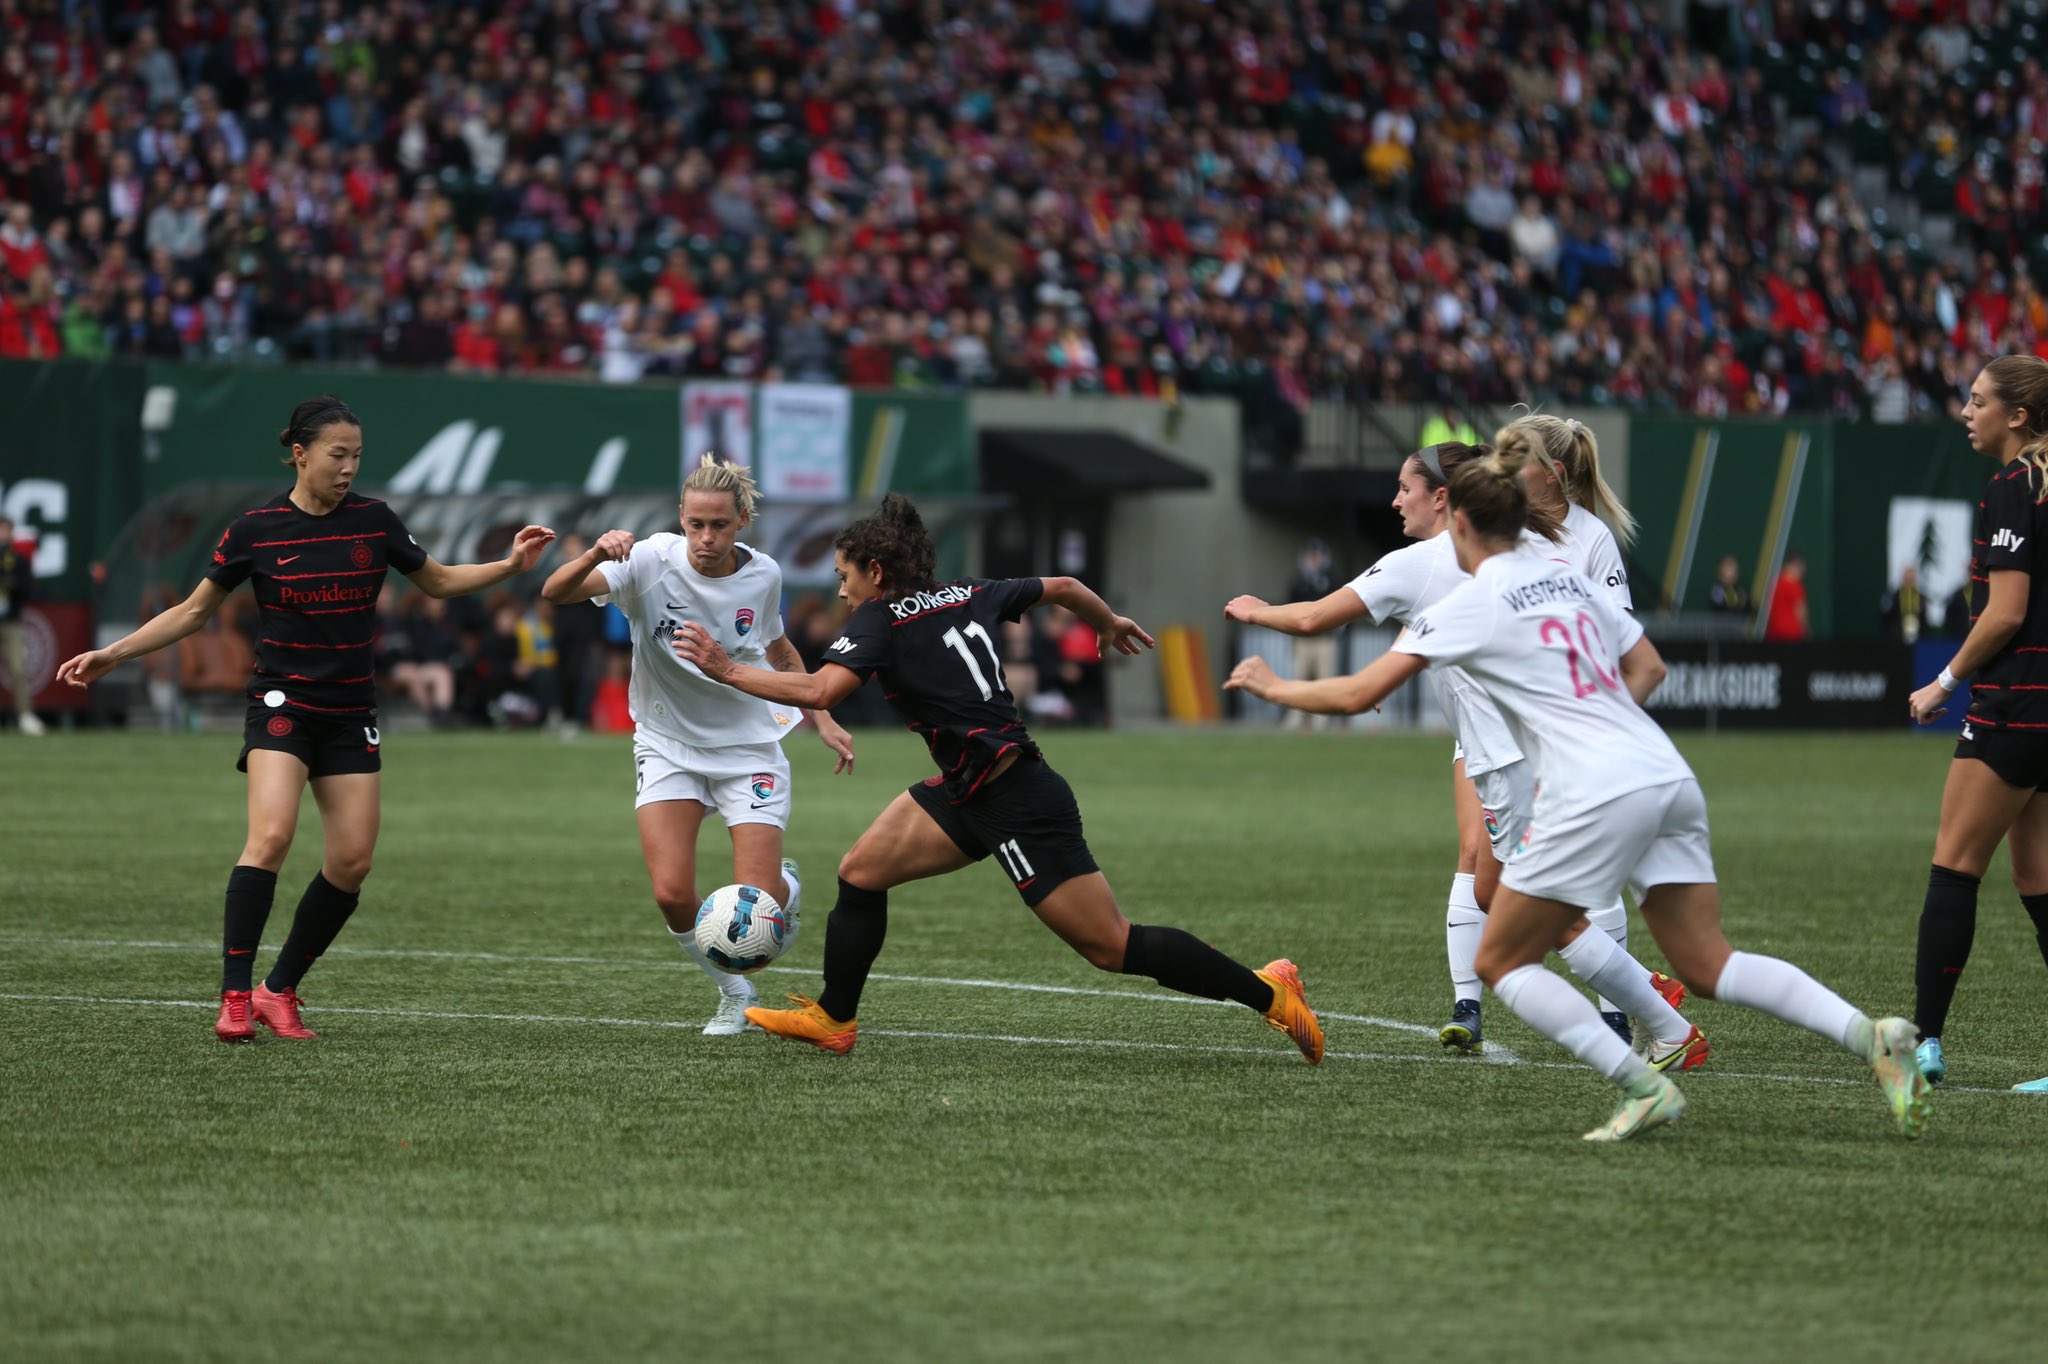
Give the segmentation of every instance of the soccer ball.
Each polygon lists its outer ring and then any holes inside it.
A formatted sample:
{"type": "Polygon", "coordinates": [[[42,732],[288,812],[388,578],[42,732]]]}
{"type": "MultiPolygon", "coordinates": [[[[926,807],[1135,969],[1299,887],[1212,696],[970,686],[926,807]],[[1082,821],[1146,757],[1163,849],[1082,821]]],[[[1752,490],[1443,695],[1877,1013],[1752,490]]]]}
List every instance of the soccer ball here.
{"type": "Polygon", "coordinates": [[[698,948],[713,965],[731,974],[750,975],[767,966],[782,954],[794,936],[793,927],[780,903],[763,889],[749,885],[729,885],[716,890],[702,902],[696,916],[694,932],[698,948]]]}

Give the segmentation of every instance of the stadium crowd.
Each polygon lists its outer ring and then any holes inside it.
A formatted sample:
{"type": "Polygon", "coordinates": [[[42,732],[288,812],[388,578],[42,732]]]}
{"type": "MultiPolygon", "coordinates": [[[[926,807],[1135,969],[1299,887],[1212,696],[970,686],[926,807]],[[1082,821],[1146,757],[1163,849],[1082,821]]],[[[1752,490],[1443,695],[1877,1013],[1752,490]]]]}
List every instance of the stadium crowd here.
{"type": "Polygon", "coordinates": [[[1589,0],[1451,2],[1186,0],[603,0],[320,0],[238,5],[199,0],[0,0],[0,356],[298,359],[602,377],[710,376],[1160,394],[1225,390],[1298,411],[1312,395],[1441,402],[1588,401],[1708,412],[1921,414],[1955,408],[1986,354],[2048,350],[2042,187],[2048,99],[2032,0],[1874,0],[1691,7],[1589,0]],[[1962,259],[1940,259],[1895,232],[1850,186],[1850,154],[1891,167],[1891,189],[1955,217],[1962,259]]]}

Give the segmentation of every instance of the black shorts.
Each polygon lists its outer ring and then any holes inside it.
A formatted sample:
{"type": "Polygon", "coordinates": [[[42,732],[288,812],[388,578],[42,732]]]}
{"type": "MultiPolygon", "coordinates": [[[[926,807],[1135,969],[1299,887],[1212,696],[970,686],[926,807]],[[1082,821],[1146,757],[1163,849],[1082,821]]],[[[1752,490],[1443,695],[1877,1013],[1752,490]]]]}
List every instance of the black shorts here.
{"type": "Polygon", "coordinates": [[[1069,783],[1040,758],[1022,758],[963,805],[951,804],[937,776],[910,788],[910,795],[969,858],[978,861],[994,852],[1028,906],[1035,907],[1065,881],[1100,871],[1085,840],[1078,806],[1069,783]]]}
{"type": "Polygon", "coordinates": [[[357,717],[339,718],[317,717],[251,703],[245,724],[244,744],[235,766],[246,773],[249,752],[259,749],[284,752],[299,758],[306,766],[312,779],[345,774],[374,773],[381,771],[381,735],[374,712],[357,717]]]}
{"type": "Polygon", "coordinates": [[[2013,787],[2039,789],[2048,788],[2048,732],[1995,729],[1967,720],[1954,753],[1955,759],[1974,759],[1985,764],[2005,783],[2013,787]]]}

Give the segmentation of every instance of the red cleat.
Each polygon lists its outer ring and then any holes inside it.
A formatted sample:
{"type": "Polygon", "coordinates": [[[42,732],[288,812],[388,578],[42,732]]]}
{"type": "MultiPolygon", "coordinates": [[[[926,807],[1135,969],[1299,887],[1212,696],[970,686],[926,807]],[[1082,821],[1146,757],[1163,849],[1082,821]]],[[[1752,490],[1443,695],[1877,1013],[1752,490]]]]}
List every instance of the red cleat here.
{"type": "Polygon", "coordinates": [[[254,1037],[251,1009],[251,991],[224,991],[221,995],[222,1004],[215,1026],[216,1035],[221,1041],[231,1043],[252,1041],[254,1037]]]}
{"type": "Polygon", "coordinates": [[[299,1015],[302,1002],[293,990],[272,993],[265,984],[258,983],[250,998],[250,1008],[255,1020],[271,1030],[277,1037],[287,1039],[316,1039],[318,1034],[304,1026],[299,1015]]]}
{"type": "Polygon", "coordinates": [[[1687,997],[1687,990],[1683,982],[1665,973],[1653,971],[1650,978],[1653,987],[1673,1009],[1681,1008],[1687,997]]]}

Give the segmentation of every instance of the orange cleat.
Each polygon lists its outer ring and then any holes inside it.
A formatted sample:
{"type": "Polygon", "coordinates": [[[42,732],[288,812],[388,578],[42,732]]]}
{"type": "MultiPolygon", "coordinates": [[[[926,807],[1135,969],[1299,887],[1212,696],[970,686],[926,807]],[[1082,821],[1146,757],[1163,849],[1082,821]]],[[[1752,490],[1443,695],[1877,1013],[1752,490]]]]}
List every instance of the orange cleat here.
{"type": "Polygon", "coordinates": [[[788,999],[797,1008],[780,1010],[752,1007],[745,1010],[745,1019],[770,1034],[791,1040],[805,1042],[822,1050],[841,1055],[849,1054],[857,1040],[857,1020],[835,1020],[812,999],[799,995],[788,995],[788,999]]]}
{"type": "Polygon", "coordinates": [[[223,991],[220,997],[222,1002],[215,1028],[216,1035],[221,1041],[232,1043],[253,1041],[254,1029],[251,1016],[251,991],[223,991]]]}
{"type": "Polygon", "coordinates": [[[1323,1057],[1325,1043],[1323,1030],[1316,1015],[1306,1003],[1303,983],[1297,967],[1285,958],[1271,962],[1255,974],[1273,988],[1274,997],[1265,1014],[1270,1026],[1289,1034],[1310,1064],[1318,1064],[1323,1057]]]}
{"type": "Polygon", "coordinates": [[[1650,978],[1653,987],[1673,1009],[1681,1008],[1687,997],[1687,990],[1683,982],[1674,977],[1662,972],[1652,971],[1650,978]]]}
{"type": "Polygon", "coordinates": [[[315,1039],[319,1035],[303,1025],[300,1016],[302,1002],[293,989],[273,993],[265,984],[258,982],[249,1001],[255,1020],[270,1029],[277,1037],[285,1039],[315,1039]]]}

